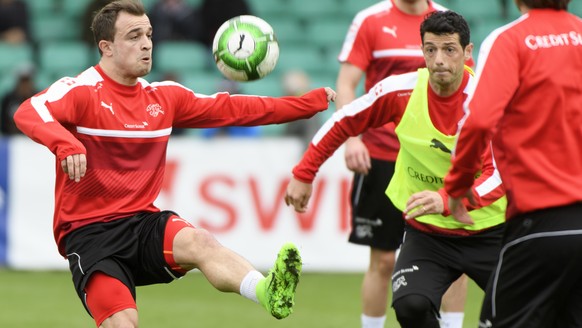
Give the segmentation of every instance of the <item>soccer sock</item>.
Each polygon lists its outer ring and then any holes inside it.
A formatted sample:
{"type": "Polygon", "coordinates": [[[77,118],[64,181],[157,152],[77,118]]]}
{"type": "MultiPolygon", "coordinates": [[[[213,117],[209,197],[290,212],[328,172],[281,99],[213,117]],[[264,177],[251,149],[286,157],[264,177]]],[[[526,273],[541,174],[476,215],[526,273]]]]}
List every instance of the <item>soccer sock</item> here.
{"type": "Polygon", "coordinates": [[[462,328],[463,326],[464,314],[463,312],[440,312],[441,320],[441,327],[446,328],[462,328]]]}
{"type": "Polygon", "coordinates": [[[362,314],[361,317],[362,328],[383,328],[384,326],[385,321],[386,317],[385,315],[381,317],[373,317],[362,314]]]}
{"type": "Polygon", "coordinates": [[[256,287],[259,281],[265,277],[259,272],[253,270],[248,273],[243,279],[240,286],[240,294],[244,297],[253,301],[259,303],[256,292],[256,287]]]}

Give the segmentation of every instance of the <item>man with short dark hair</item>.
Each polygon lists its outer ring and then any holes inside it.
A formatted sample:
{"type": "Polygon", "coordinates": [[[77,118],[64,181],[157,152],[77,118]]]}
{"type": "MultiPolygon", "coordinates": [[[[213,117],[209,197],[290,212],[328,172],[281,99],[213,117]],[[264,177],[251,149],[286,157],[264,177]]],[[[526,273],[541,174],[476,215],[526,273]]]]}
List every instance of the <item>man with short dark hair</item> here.
{"type": "Polygon", "coordinates": [[[470,208],[477,221],[474,225],[459,223],[449,216],[446,195],[443,189],[443,179],[450,165],[451,150],[454,146],[458,122],[464,116],[463,105],[474,82],[471,69],[463,65],[471,56],[473,45],[470,41],[469,26],[462,16],[452,11],[443,11],[430,14],[421,24],[420,33],[426,67],[415,72],[391,76],[374,85],[367,94],[342,107],[318,131],[300,162],[293,170],[293,177],[287,188],[285,201],[299,212],[305,212],[312,190],[312,183],[319,168],[348,137],[358,135],[367,129],[394,122],[396,126],[395,131],[401,146],[396,160],[395,171],[386,193],[395,206],[406,215],[405,234],[392,277],[393,305],[398,320],[402,328],[439,328],[438,312],[443,294],[454,281],[464,273],[484,289],[498,257],[505,206],[504,190],[496,170],[491,152],[484,150],[481,157],[481,175],[470,188],[475,204],[470,208]]]}
{"type": "MultiPolygon", "coordinates": [[[[351,244],[369,247],[369,262],[361,283],[361,328],[384,328],[390,293],[390,282],[396,259],[396,253],[402,242],[404,227],[402,212],[394,207],[384,192],[394,173],[395,162],[399,147],[392,122],[384,126],[366,130],[359,136],[347,138],[344,154],[346,166],[353,174],[350,199],[351,229],[348,240],[351,244]]],[[[340,108],[356,99],[358,86],[362,78],[365,92],[386,77],[415,71],[426,66],[420,46],[421,40],[418,30],[426,15],[432,12],[448,10],[439,3],[431,0],[383,0],[363,9],[356,14],[348,30],[339,57],[340,67],[337,78],[337,95],[336,108],[340,108]]],[[[452,285],[444,296],[440,315],[443,326],[447,328],[462,328],[468,278],[463,275],[452,285]]],[[[471,57],[467,65],[474,65],[471,57]]]]}

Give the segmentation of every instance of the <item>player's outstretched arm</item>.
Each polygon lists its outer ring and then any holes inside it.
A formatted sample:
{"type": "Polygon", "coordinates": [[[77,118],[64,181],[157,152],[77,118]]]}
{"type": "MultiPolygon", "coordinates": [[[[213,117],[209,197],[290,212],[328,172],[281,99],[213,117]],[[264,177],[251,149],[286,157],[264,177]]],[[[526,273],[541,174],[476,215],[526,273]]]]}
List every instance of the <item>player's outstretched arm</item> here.
{"type": "Polygon", "coordinates": [[[296,211],[302,213],[306,211],[308,203],[312,193],[312,184],[302,182],[294,178],[292,178],[287,187],[285,198],[286,206],[293,206],[296,211]]]}

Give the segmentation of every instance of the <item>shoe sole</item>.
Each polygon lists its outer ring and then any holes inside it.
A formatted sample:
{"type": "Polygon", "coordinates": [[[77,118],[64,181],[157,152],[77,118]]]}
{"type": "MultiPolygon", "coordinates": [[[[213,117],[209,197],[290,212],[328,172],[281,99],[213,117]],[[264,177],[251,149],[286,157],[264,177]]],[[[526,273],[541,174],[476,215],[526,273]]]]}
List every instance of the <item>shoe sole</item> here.
{"type": "Polygon", "coordinates": [[[302,266],[301,257],[297,248],[292,244],[285,244],[279,253],[273,271],[269,274],[273,275],[271,283],[268,287],[271,296],[269,302],[272,316],[278,319],[283,319],[290,315],[293,311],[295,292],[300,277],[302,266]]]}

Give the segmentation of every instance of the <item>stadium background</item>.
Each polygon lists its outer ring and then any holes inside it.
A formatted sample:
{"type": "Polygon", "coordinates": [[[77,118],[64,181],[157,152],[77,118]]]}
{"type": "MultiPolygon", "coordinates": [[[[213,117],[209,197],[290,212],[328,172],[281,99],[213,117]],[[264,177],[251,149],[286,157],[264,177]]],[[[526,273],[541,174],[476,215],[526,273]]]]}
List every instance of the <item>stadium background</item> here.
{"type": "MultiPolygon", "coordinates": [[[[279,40],[280,56],[276,69],[267,79],[241,84],[242,93],[276,96],[284,95],[279,78],[290,69],[302,69],[308,73],[313,87],[334,86],[339,66],[336,59],[351,21],[357,12],[379,1],[369,0],[247,0],[252,12],[268,21],[273,27],[279,40]]],[[[75,75],[97,61],[98,55],[96,51],[80,40],[82,32],[81,19],[89,0],[25,0],[29,6],[30,23],[32,42],[17,46],[0,43],[0,97],[14,85],[13,70],[23,63],[32,63],[37,67],[36,82],[38,88],[43,89],[62,76],[75,75]]],[[[156,44],[153,71],[146,79],[155,80],[164,73],[175,73],[179,81],[196,92],[210,95],[215,92],[221,75],[215,67],[209,50],[195,42],[170,42],[156,44]]],[[[481,42],[487,34],[495,28],[514,19],[519,15],[512,0],[508,0],[508,18],[501,17],[500,0],[441,0],[441,4],[462,14],[471,25],[472,41],[476,44],[475,58],[481,42]]],[[[264,127],[263,136],[282,135],[282,126],[264,127]]],[[[573,0],[570,4],[570,11],[582,14],[582,0],[573,0]]],[[[150,8],[156,0],[142,0],[146,8],[150,8]]],[[[184,0],[196,8],[202,0],[184,0]]]]}
{"type": "MultiPolygon", "coordinates": [[[[0,298],[0,327],[29,327],[44,323],[44,327],[70,327],[90,324],[71,288],[65,262],[57,256],[50,231],[53,163],[49,152],[24,137],[0,137],[0,294],[9,296],[0,298]],[[49,293],[60,300],[53,305],[64,303],[74,308],[74,317],[51,317],[50,313],[63,313],[70,308],[49,307],[46,301],[53,298],[44,294],[49,293]],[[26,316],[26,308],[32,308],[38,316],[26,316]],[[38,308],[31,300],[41,299],[38,308]]],[[[345,208],[332,205],[341,202],[350,174],[344,169],[341,157],[335,156],[322,175],[328,178],[328,189],[341,191],[324,193],[320,213],[313,217],[321,223],[310,229],[308,220],[293,217],[288,213],[276,218],[279,227],[270,231],[259,231],[250,238],[218,234],[222,241],[245,255],[262,270],[267,268],[278,243],[284,238],[300,241],[307,256],[307,275],[300,295],[303,299],[298,308],[298,317],[277,323],[277,327],[357,327],[360,274],[368,260],[366,250],[345,243],[346,222],[336,222],[335,217],[345,217],[345,208]],[[280,223],[289,219],[300,222],[302,229],[280,223]],[[338,228],[335,234],[327,234],[332,224],[338,228]],[[264,257],[253,258],[256,253],[263,253],[264,257]]],[[[263,80],[241,84],[242,93],[275,96],[283,95],[280,79],[287,70],[300,69],[308,73],[313,87],[334,86],[339,66],[336,58],[354,13],[378,1],[365,0],[247,0],[254,14],[269,21],[278,36],[281,53],[276,70],[263,80]]],[[[0,43],[0,97],[14,86],[14,72],[23,64],[32,63],[36,68],[35,82],[38,89],[44,89],[61,76],[75,75],[98,60],[97,52],[80,40],[81,33],[80,20],[88,0],[25,0],[29,5],[32,42],[17,46],[0,43]]],[[[302,143],[284,136],[284,124],[261,127],[262,138],[247,141],[233,140],[210,141],[201,139],[193,132],[192,137],[171,144],[170,160],[209,176],[221,161],[232,164],[222,168],[230,180],[257,178],[263,189],[254,201],[256,208],[268,200],[270,206],[262,205],[262,227],[269,226],[268,213],[275,211],[275,197],[268,190],[278,190],[301,153],[302,143]],[[196,158],[174,155],[188,149],[196,149],[203,155],[196,158]],[[199,158],[205,158],[206,166],[198,167],[199,158]],[[215,157],[217,153],[227,153],[234,157],[215,157]],[[271,180],[277,180],[278,185],[269,185],[271,180]]],[[[221,79],[208,50],[195,42],[166,42],[155,46],[154,70],[146,79],[155,80],[164,73],[173,72],[181,83],[199,93],[213,94],[221,79]]],[[[171,285],[170,289],[147,288],[142,295],[147,300],[139,306],[155,313],[144,319],[146,327],[156,327],[156,316],[164,317],[171,314],[177,303],[164,301],[169,307],[163,307],[156,300],[164,295],[175,295],[185,289],[194,290],[209,307],[196,303],[188,305],[197,308],[197,313],[222,317],[212,306],[236,308],[234,324],[264,327],[273,325],[256,308],[244,301],[218,295],[202,282],[202,275],[192,275],[188,283],[194,281],[195,289],[186,286],[184,281],[171,285]]],[[[464,15],[471,26],[472,40],[476,44],[475,60],[481,40],[492,30],[518,17],[513,1],[508,0],[508,18],[502,18],[499,0],[442,0],[441,4],[464,15]]],[[[475,323],[480,296],[472,284],[465,323],[475,323]]],[[[192,209],[184,205],[189,199],[178,199],[173,202],[162,200],[186,211],[204,212],[204,207],[197,206],[192,209]]],[[[573,0],[570,5],[570,12],[582,15],[582,0],[573,0]]],[[[200,327],[226,327],[228,320],[223,317],[200,327]]],[[[254,229],[239,228],[236,233],[248,236],[254,229]]],[[[199,180],[180,173],[177,178],[190,182],[199,180]]],[[[247,207],[242,206],[241,216],[254,217],[247,207]]],[[[332,106],[325,114],[315,118],[322,121],[336,109],[332,106]]],[[[238,203],[248,202],[244,196],[235,195],[238,203]]],[[[195,7],[200,0],[185,0],[195,7]]],[[[387,325],[395,325],[392,312],[387,325]]],[[[149,8],[154,0],[145,0],[144,4],[149,8]]],[[[188,186],[178,186],[178,190],[187,190],[188,186]]],[[[183,316],[183,312],[177,311],[174,316],[183,316]]],[[[175,322],[176,327],[188,326],[175,322]]]]}

